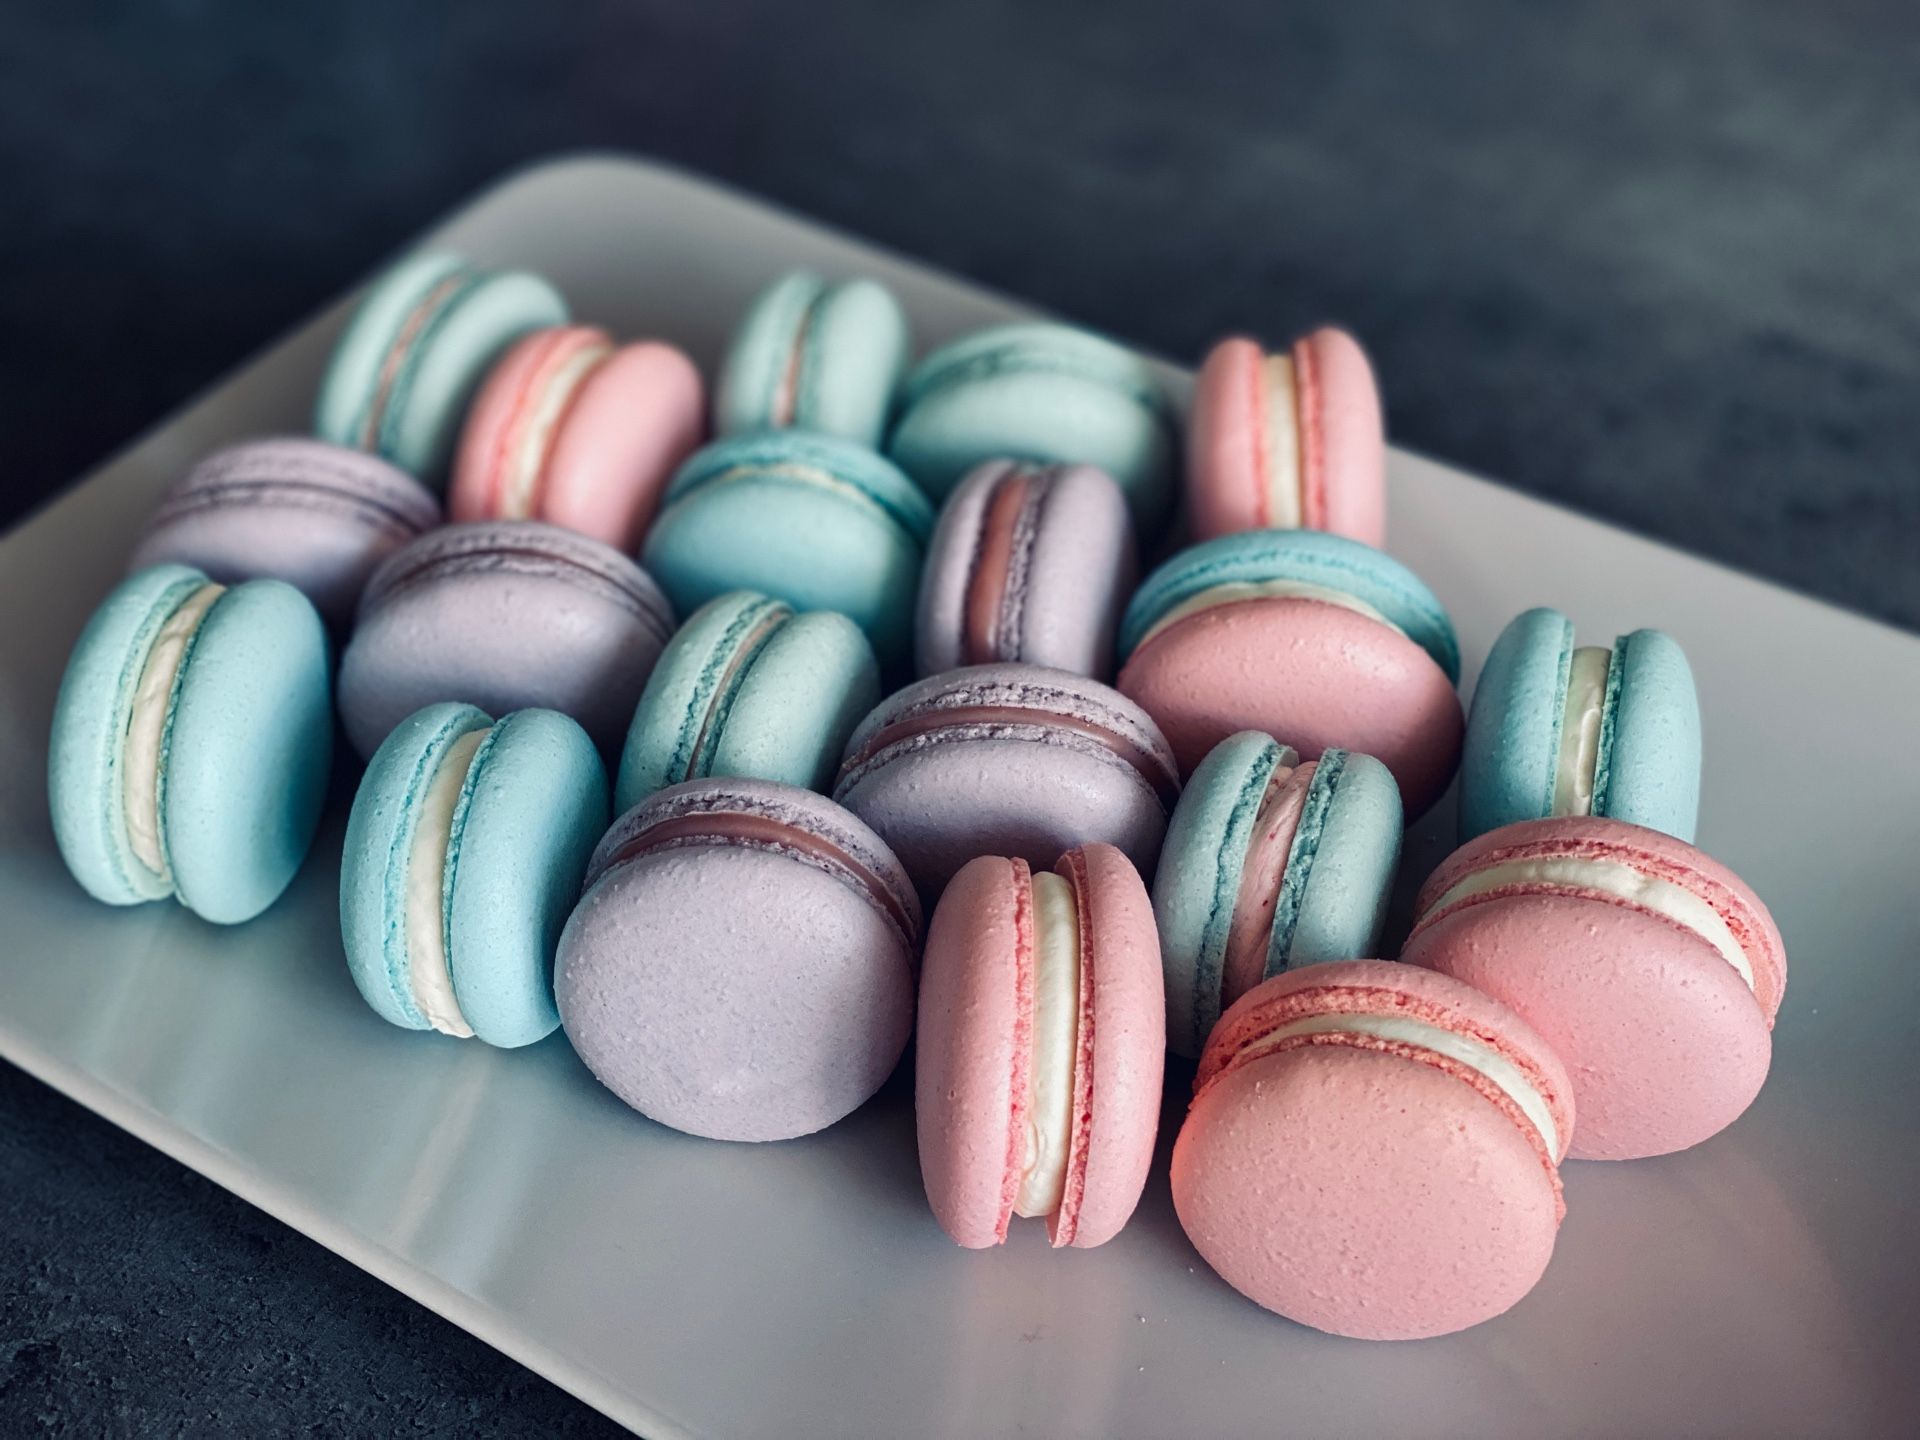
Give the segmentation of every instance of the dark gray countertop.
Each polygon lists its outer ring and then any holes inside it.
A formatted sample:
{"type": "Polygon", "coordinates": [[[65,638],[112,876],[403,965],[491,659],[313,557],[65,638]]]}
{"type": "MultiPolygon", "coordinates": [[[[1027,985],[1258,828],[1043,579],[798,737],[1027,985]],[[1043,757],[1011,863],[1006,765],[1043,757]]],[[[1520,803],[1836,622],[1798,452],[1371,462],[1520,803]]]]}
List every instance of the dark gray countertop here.
{"type": "MultiPolygon", "coordinates": [[[[1901,0],[1542,3],[1466,0],[1453,4],[972,4],[928,12],[896,3],[520,6],[472,0],[435,20],[383,3],[304,8],[236,4],[45,6],[0,21],[0,343],[1,523],[10,522],[358,278],[407,237],[503,170],[563,149],[643,150],[701,170],[1179,358],[1236,328],[1278,339],[1323,318],[1351,325],[1375,354],[1397,442],[1900,625],[1920,624],[1920,13],[1901,0]]],[[[0,1430],[150,1433],[576,1433],[610,1426],[469,1336],[9,1067],[0,1066],[0,1252],[16,1257],[15,1284],[0,1286],[0,1430]]]]}

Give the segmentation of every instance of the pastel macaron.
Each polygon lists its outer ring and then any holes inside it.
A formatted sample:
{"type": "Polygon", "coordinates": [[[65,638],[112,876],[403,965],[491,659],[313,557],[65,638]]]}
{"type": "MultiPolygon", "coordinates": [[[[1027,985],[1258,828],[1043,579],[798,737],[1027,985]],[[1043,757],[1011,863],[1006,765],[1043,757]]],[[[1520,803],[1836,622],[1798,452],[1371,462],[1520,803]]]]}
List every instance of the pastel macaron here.
{"type": "Polygon", "coordinates": [[[655,661],[675,627],[669,601],[640,566],[614,548],[571,531],[534,521],[496,521],[441,527],[390,557],[368,581],[356,628],[340,662],[339,701],[342,720],[357,751],[369,756],[403,718],[436,701],[464,701],[496,716],[527,708],[557,709],[578,721],[605,755],[615,753],[655,661]]]}
{"type": "Polygon", "coordinates": [[[1458,694],[1459,654],[1453,626],[1443,606],[1418,576],[1390,556],[1344,537],[1321,532],[1265,530],[1223,536],[1178,553],[1155,570],[1138,589],[1122,619],[1119,688],[1155,718],[1187,771],[1228,734],[1259,729],[1293,746],[1309,760],[1331,746],[1373,755],[1393,773],[1410,816],[1428,809],[1452,779],[1465,722],[1458,694]]]}
{"type": "Polygon", "coordinates": [[[1377,548],[1386,540],[1385,445],[1378,389],[1365,353],[1351,335],[1339,329],[1321,328],[1270,354],[1258,342],[1240,336],[1223,340],[1209,353],[1196,378],[1187,432],[1186,496],[1193,537],[1202,540],[1253,528],[1303,528],[1335,532],[1377,548]]]}
{"type": "Polygon", "coordinates": [[[1619,638],[1613,646],[1576,646],[1573,622],[1556,610],[1536,607],[1510,621],[1490,651],[1473,697],[1461,758],[1460,827],[1463,840],[1520,820],[1593,815],[1644,826],[1692,841],[1699,808],[1702,746],[1700,709],[1692,671],[1678,642],[1661,631],[1641,629],[1619,638]]]}
{"type": "Polygon", "coordinates": [[[1091,466],[993,460],[976,467],[949,496],[936,522],[920,587],[916,626],[916,665],[922,676],[977,663],[1031,662],[1110,680],[1118,619],[1137,577],[1134,534],[1124,498],[1110,477],[1091,466]]]}
{"type": "Polygon", "coordinates": [[[146,526],[130,560],[129,571],[164,563],[193,565],[221,584],[266,577],[283,580],[304,592],[332,628],[346,628],[368,577],[384,558],[443,520],[438,500],[413,477],[378,457],[321,441],[294,437],[248,441],[217,450],[195,465],[170,488],[146,526]]]}
{"type": "Polygon", "coordinates": [[[401,260],[372,283],[339,339],[322,382],[316,406],[315,429],[321,439],[378,454],[439,490],[472,397],[488,370],[517,339],[534,330],[566,322],[566,302],[544,278],[522,270],[490,271],[447,252],[427,252],[401,260]]]}
{"type": "Polygon", "coordinates": [[[911,648],[913,604],[934,512],[925,497],[893,464],[869,449],[837,437],[785,429],[717,441],[695,454],[677,473],[643,550],[643,560],[683,613],[731,590],[752,588],[804,610],[834,610],[846,615],[866,632],[884,666],[903,660],[911,648]]]}
{"type": "Polygon", "coordinates": [[[204,919],[223,924],[247,921],[267,908],[288,886],[308,851],[321,811],[331,758],[332,718],[328,640],[320,617],[303,594],[279,580],[253,580],[226,587],[191,566],[163,564],[136,571],[112,591],[93,614],[72,651],[55,703],[48,765],[50,809],[56,841],[69,870],[89,894],[109,904],[128,905],[171,897],[204,919]]]}
{"type": "Polygon", "coordinates": [[[847,618],[834,612],[797,613],[789,604],[755,592],[739,591],[717,597],[692,614],[666,647],[648,679],[628,730],[616,787],[616,809],[623,811],[667,785],[710,776],[757,777],[822,792],[831,786],[844,745],[861,718],[881,699],[878,666],[863,632],[847,618]]]}
{"type": "Polygon", "coordinates": [[[1257,984],[1297,966],[1375,955],[1401,848],[1403,819],[1398,789],[1384,765],[1368,756],[1331,748],[1307,762],[1263,732],[1232,735],[1211,751],[1187,781],[1172,819],[1152,887],[1167,989],[1168,1045],[1179,1054],[1197,1058],[1222,1011],[1257,984]]]}
{"type": "Polygon", "coordinates": [[[661,1124],[707,1138],[758,1141],[794,1138],[830,1126],[870,1098],[896,1066],[912,1028],[921,912],[906,875],[881,839],[850,813],[812,792],[758,779],[705,779],[661,790],[618,819],[595,851],[583,895],[562,936],[556,974],[559,1011],[572,1045],[595,1075],[623,1101],[661,1124]]]}
{"type": "Polygon", "coordinates": [[[1770,1066],[1772,1028],[1784,994],[1787,960],[1781,936],[1766,906],[1738,876],[1691,845],[1665,834],[1602,817],[1527,821],[1481,835],[1444,862],[1421,889],[1403,959],[1461,979],[1508,1004],[1548,1041],[1570,1067],[1581,1118],[1570,1152],[1579,1159],[1627,1159],[1676,1152],[1709,1139],[1742,1115],[1757,1096],[1770,1066]]]}
{"type": "Polygon", "coordinates": [[[1000,664],[962,669],[919,681],[887,699],[863,720],[849,741],[833,795],[885,839],[930,902],[967,861],[983,853],[1022,859],[1035,868],[1049,868],[1064,851],[1089,842],[1102,841],[1120,849],[1145,874],[1153,865],[1179,791],[1173,755],[1150,717],[1116,691],[1084,676],[1030,665],[1000,664]]]}
{"type": "Polygon", "coordinates": [[[805,271],[794,271],[777,280],[756,298],[731,342],[716,385],[715,428],[722,435],[791,428],[834,435],[872,448],[880,445],[911,347],[906,317],[889,289],[866,277],[834,282],[805,271]]]}
{"type": "Polygon", "coordinates": [[[1035,870],[1019,858],[979,857],[966,864],[942,896],[930,925],[919,999],[915,1094],[917,1137],[923,1181],[935,1217],[957,1244],[978,1250],[1005,1242],[1013,1215],[1045,1220],[1052,1245],[1091,1248],[1114,1238],[1137,1207],[1151,1163],[1158,1124],[1164,1051],[1164,1019],[1153,915],[1140,877],[1126,857],[1109,845],[1094,844],[1068,851],[1051,870],[1035,870]]]}
{"type": "Polygon", "coordinates": [[[1576,1106],[1566,1068],[1541,1037],[1499,1002],[1442,975],[1378,960],[1353,960],[1296,970],[1258,985],[1227,1010],[1205,1048],[1188,1114],[1172,1150],[1171,1185],[1176,1214],[1201,1257],[1235,1290],[1282,1316],[1333,1334],[1362,1339],[1411,1339],[1452,1333],[1497,1317],[1528,1295],[1550,1261],[1564,1208],[1558,1168],[1575,1125],[1576,1106]]]}
{"type": "Polygon", "coordinates": [[[515,343],[491,371],[473,404],[459,444],[448,499],[453,520],[539,519],[578,531],[631,554],[636,548],[676,467],[703,441],[706,426],[704,384],[684,352],[653,340],[617,345],[606,331],[585,325],[562,325],[536,331],[515,343]]]}
{"type": "Polygon", "coordinates": [[[600,758],[579,724],[556,712],[529,708],[494,719],[472,706],[455,702],[429,705],[401,722],[374,753],[350,811],[340,876],[340,927],[351,976],[372,1010],[394,1025],[513,1047],[534,1043],[558,1027],[551,975],[558,938],[579,893],[585,866],[609,818],[606,777],[600,758]]]}
{"type": "Polygon", "coordinates": [[[944,499],[975,466],[988,459],[1007,458],[1046,463],[1087,463],[1104,471],[1120,485],[1141,534],[1154,534],[1170,508],[1179,451],[1174,409],[1153,367],[1136,353],[1101,336],[1060,324],[1018,323],[978,331],[947,344],[922,359],[904,381],[900,413],[888,442],[888,453],[936,500],[944,499]]]}

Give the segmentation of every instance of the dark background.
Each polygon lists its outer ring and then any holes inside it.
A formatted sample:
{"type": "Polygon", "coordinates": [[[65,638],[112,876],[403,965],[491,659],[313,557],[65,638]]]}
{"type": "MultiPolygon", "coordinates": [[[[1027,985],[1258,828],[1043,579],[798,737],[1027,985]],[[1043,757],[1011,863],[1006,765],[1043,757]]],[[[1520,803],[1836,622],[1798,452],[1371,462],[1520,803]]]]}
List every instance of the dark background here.
{"type": "MultiPolygon", "coordinates": [[[[1920,627],[1920,14],[1911,0],[1674,0],[1276,3],[737,3],[195,4],[13,4],[0,17],[0,518],[8,524],[354,282],[382,257],[504,169],[583,146],[648,151],[1179,357],[1236,328],[1279,340],[1324,318],[1355,328],[1376,357],[1395,441],[1883,619],[1920,627]]],[[[0,1431],[456,1434],[599,1433],[611,1425],[454,1327],[7,1066],[0,1065],[0,1431]]]]}

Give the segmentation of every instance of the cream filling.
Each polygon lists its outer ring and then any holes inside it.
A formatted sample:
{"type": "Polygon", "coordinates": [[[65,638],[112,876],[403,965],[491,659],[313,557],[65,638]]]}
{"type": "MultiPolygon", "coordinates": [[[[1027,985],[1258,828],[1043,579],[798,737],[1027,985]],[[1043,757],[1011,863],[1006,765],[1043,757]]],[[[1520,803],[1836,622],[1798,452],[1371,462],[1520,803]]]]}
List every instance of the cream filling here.
{"type": "Polygon", "coordinates": [[[1215,606],[1262,598],[1299,598],[1337,606],[1374,620],[1404,635],[1404,631],[1374,607],[1348,592],[1304,581],[1274,580],[1265,582],[1229,582],[1204,589],[1169,610],[1152,625],[1135,648],[1140,648],[1164,630],[1190,616],[1215,606]]]}
{"type": "Polygon", "coordinates": [[[611,354],[612,345],[601,343],[582,346],[552,375],[537,398],[536,407],[528,419],[501,491],[501,517],[520,520],[534,516],[539,487],[556,431],[582,381],[611,354]]]}
{"type": "Polygon", "coordinates": [[[1709,903],[1675,882],[1640,871],[1623,862],[1594,858],[1540,857],[1495,864],[1467,877],[1442,895],[1424,914],[1428,917],[1472,896],[1511,885],[1550,885],[1599,891],[1665,917],[1699,936],[1721,954],[1752,990],[1756,984],[1748,958],[1726,921],[1709,903]]]}
{"type": "Polygon", "coordinates": [[[1289,355],[1281,354],[1266,357],[1261,364],[1264,406],[1264,443],[1268,492],[1267,525],[1272,528],[1297,528],[1302,524],[1303,508],[1302,457],[1300,453],[1297,388],[1294,363],[1289,355]]]}
{"type": "Polygon", "coordinates": [[[466,1038],[473,1034],[462,1013],[453,984],[447,948],[444,903],[444,876],[454,814],[475,753],[489,731],[485,727],[459,736],[444,755],[423,797],[409,852],[405,908],[406,946],[409,990],[414,1001],[434,1030],[466,1038]]]}
{"type": "Polygon", "coordinates": [[[1611,651],[1605,647],[1578,647],[1572,654],[1564,705],[1553,791],[1551,814],[1556,817],[1586,816],[1591,814],[1611,651]]]}
{"type": "Polygon", "coordinates": [[[208,582],[193,592],[163,624],[147,654],[132,701],[120,768],[122,808],[130,847],[140,863],[163,882],[171,883],[171,872],[161,840],[159,791],[162,751],[175,682],[193,638],[215,600],[225,591],[222,585],[208,582]]]}
{"type": "Polygon", "coordinates": [[[1028,1081],[1025,1160],[1014,1209],[1022,1217],[1045,1217],[1058,1210],[1064,1191],[1068,1167],[1079,1022],[1080,950],[1077,903],[1070,882],[1052,872],[1039,872],[1031,875],[1035,939],[1032,1037],[1028,1081]]]}
{"type": "Polygon", "coordinates": [[[1348,1013],[1314,1015],[1282,1025],[1243,1048],[1235,1063],[1258,1057],[1294,1036],[1331,1033],[1362,1035],[1388,1042],[1408,1045],[1450,1058],[1485,1077],[1513,1101],[1538,1132],[1550,1156],[1559,1157],[1557,1128],[1545,1097],[1519,1066],[1475,1039],[1411,1017],[1348,1013]]]}

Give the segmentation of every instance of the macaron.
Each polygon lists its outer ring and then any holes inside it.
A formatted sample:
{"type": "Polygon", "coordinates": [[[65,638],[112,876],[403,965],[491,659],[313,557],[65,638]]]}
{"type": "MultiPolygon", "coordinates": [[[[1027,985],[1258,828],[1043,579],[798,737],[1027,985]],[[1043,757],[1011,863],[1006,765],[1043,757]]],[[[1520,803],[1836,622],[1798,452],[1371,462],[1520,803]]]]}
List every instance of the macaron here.
{"type": "Polygon", "coordinates": [[[1403,819],[1398,789],[1386,767],[1371,757],[1334,748],[1303,764],[1294,750],[1258,731],[1233,734],[1210,752],[1187,781],[1171,821],[1152,888],[1167,990],[1168,1045],[1181,1055],[1197,1058],[1222,1011],[1254,986],[1296,966],[1375,955],[1401,848],[1403,819]]]}
{"type": "Polygon", "coordinates": [[[1109,477],[1094,467],[993,460],[976,467],[948,497],[935,526],[920,587],[916,627],[916,665],[922,676],[973,664],[1025,661],[1110,680],[1118,618],[1137,578],[1133,529],[1123,495],[1109,477]]]}
{"type": "Polygon", "coordinates": [[[683,614],[730,590],[756,589],[802,610],[835,610],[848,616],[867,633],[883,666],[904,660],[910,651],[913,601],[934,516],[926,497],[887,460],[850,440],[785,429],[714,442],[694,455],[677,473],[642,552],[645,563],[683,614]]]}
{"type": "Polygon", "coordinates": [[[1153,915],[1139,875],[1121,852],[1098,843],[1068,851],[1051,870],[1034,870],[1022,859],[985,856],[970,860],[942,895],[929,929],[919,1000],[915,1095],[918,1149],[926,1193],[938,1222],[958,1244],[975,1250],[1004,1243],[1013,1215],[1045,1220],[1052,1245],[1091,1248],[1114,1238],[1135,1210],[1151,1164],[1159,1116],[1164,1050],[1164,1017],[1153,915]]]}
{"type": "Polygon", "coordinates": [[[1771,1058],[1771,1032],[1784,992],[1787,961],[1781,936],[1765,905],[1735,874],[1691,845],[1657,831],[1603,818],[1566,818],[1522,822],[1479,836],[1443,863],[1422,887],[1403,960],[1454,976],[1501,1000],[1528,1021],[1566,1061],[1582,1117],[1570,1153],[1583,1159],[1628,1159],[1680,1151],[1716,1135],[1747,1110],[1765,1081],[1771,1058]]]}
{"type": "Polygon", "coordinates": [[[1422,814],[1448,786],[1458,758],[1465,718],[1456,691],[1460,657],[1452,623],[1438,599],[1416,575],[1390,556],[1344,537],[1321,532],[1266,530],[1223,536],[1182,551],[1157,568],[1136,592],[1122,620],[1120,689],[1156,719],[1185,771],[1195,766],[1216,743],[1237,731],[1256,728],[1280,739],[1309,759],[1334,746],[1373,755],[1393,773],[1410,816],[1422,814]]]}
{"type": "Polygon", "coordinates": [[[849,741],[833,796],[871,826],[898,855],[924,897],[931,901],[966,862],[982,853],[1023,859],[1034,868],[1049,868],[1065,850],[1096,840],[1113,844],[1145,874],[1153,866],[1179,790],[1172,753],[1149,716],[1113,689],[1081,675],[1036,666],[1000,664],[962,669],[919,681],[885,700],[863,720],[849,741]]]}
{"type": "Polygon", "coordinates": [[[1171,1186],[1177,1216],[1200,1255],[1229,1285],[1268,1310],[1334,1335],[1381,1340],[1421,1338],[1459,1331],[1504,1313],[1530,1292],[1550,1260],[1564,1209],[1558,1167],[1574,1128],[1575,1104],[1566,1069],[1541,1037],[1501,1004],[1447,977],[1388,962],[1356,960],[1300,969],[1261,983],[1228,1009],[1205,1047],[1190,1109],[1172,1151],[1171,1186]]]}
{"type": "Polygon", "coordinates": [[[113,590],[90,619],[72,651],[55,703],[48,764],[50,809],[57,845],[70,871],[89,894],[109,904],[126,905],[172,897],[206,921],[240,923],[264,911],[287,887],[307,854],[321,811],[332,752],[329,645],[319,616],[302,592],[276,579],[224,586],[193,567],[164,563],[135,572],[113,590]]]}
{"type": "Polygon", "coordinates": [[[832,785],[842,751],[857,722],[881,699],[878,669],[871,646],[858,626],[835,612],[796,613],[789,604],[755,592],[738,590],[716,598],[697,610],[671,639],[649,677],[628,729],[616,790],[616,808],[622,812],[669,784],[712,776],[756,777],[823,792],[832,785]]]}
{"type": "Polygon", "coordinates": [[[707,1138],[760,1141],[798,1137],[829,1126],[868,1100],[898,1063],[912,1026],[921,911],[903,869],[882,841],[855,817],[818,794],[759,779],[703,779],[661,790],[618,819],[593,854],[585,893],[562,934],[556,971],[558,1008],[569,1038],[591,1071],[623,1101],[659,1123],[707,1138]]]}
{"type": "Polygon", "coordinates": [[[837,436],[871,448],[880,445],[911,346],[907,320],[897,300],[885,286],[864,277],[836,283],[805,271],[794,271],[776,281],[755,298],[730,346],[717,381],[715,428],[722,435],[791,428],[837,436]]]}
{"type": "Polygon", "coordinates": [[[527,709],[494,719],[471,705],[452,702],[430,705],[404,719],[374,753],[352,804],[340,875],[340,918],[346,958],[354,983],[373,1010],[392,1024],[511,1047],[534,1043],[558,1027],[552,980],[556,943],[580,891],[585,866],[609,819],[606,776],[598,754],[578,723],[552,710],[527,709]]]}
{"type": "Polygon", "coordinates": [[[1009,458],[1045,463],[1088,463],[1110,474],[1127,497],[1138,531],[1155,535],[1170,506],[1179,454],[1174,409],[1153,367],[1138,354],[1100,336],[1056,323],[1019,323],[974,332],[931,353],[910,372],[903,386],[901,411],[888,443],[889,454],[937,501],[948,495],[968,472],[986,459],[1009,458]]]}
{"type": "Polygon", "coordinates": [[[460,439],[448,502],[453,520],[539,519],[578,531],[629,553],[636,549],[674,471],[701,442],[705,431],[705,387],[691,359],[672,345],[650,340],[616,346],[607,331],[585,325],[562,325],[535,331],[515,343],[488,375],[473,404],[460,439]]]}
{"type": "Polygon", "coordinates": [[[1643,628],[1619,638],[1613,646],[1576,646],[1573,622],[1556,610],[1536,607],[1510,621],[1490,652],[1473,697],[1461,759],[1460,824],[1462,840],[1523,820],[1592,815],[1652,828],[1691,842],[1697,825],[1702,751],[1700,709],[1691,668],[1678,642],[1663,632],[1643,628]]]}
{"type": "Polygon", "coordinates": [[[1351,335],[1337,328],[1318,328],[1283,351],[1269,354],[1258,342],[1241,336],[1223,340],[1209,353],[1196,379],[1187,434],[1186,496],[1195,539],[1206,539],[1253,528],[1304,528],[1334,532],[1378,548],[1385,540],[1385,444],[1378,388],[1365,353],[1351,335]]]}
{"type": "Polygon", "coordinates": [[[644,570],[624,554],[588,537],[537,521],[495,521],[441,527],[388,558],[367,583],[355,631],[343,655],[338,683],[341,715],[354,748],[368,757],[403,718],[433,702],[461,700],[497,715],[528,708],[556,709],[580,722],[603,754],[615,753],[654,663],[674,628],[672,607],[644,570]]]}
{"type": "Polygon", "coordinates": [[[244,442],[215,451],[193,467],[169,489],[135,546],[129,571],[166,563],[191,565],[224,585],[257,578],[280,579],[303,591],[332,629],[346,629],[369,574],[387,556],[442,520],[439,501],[410,475],[375,456],[308,438],[275,438],[244,442]]]}
{"type": "Polygon", "coordinates": [[[447,252],[425,252],[401,260],[372,283],[338,341],[319,391],[314,428],[321,439],[375,453],[439,489],[470,401],[486,372],[517,339],[533,330],[565,323],[568,307],[545,278],[520,270],[489,271],[447,252]]]}

